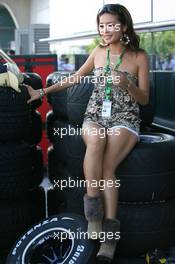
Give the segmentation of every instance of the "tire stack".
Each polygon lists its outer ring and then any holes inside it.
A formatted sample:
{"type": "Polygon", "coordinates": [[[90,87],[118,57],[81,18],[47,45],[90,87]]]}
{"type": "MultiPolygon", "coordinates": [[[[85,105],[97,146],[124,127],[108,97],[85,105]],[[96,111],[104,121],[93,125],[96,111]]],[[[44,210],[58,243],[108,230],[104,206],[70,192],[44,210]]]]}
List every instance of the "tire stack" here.
{"type": "MultiPolygon", "coordinates": [[[[156,248],[163,250],[175,245],[175,165],[174,161],[175,151],[175,138],[167,134],[148,132],[142,132],[140,141],[116,170],[116,177],[120,180],[118,217],[121,222],[121,238],[118,247],[117,254],[123,257],[133,258],[141,255],[156,248]]],[[[47,117],[47,132],[49,140],[54,144],[48,151],[48,165],[49,177],[55,187],[54,191],[50,191],[49,198],[49,209],[50,215],[63,212],[76,213],[84,215],[83,206],[83,196],[86,190],[81,186],[61,189],[58,181],[62,180],[67,181],[84,179],[83,170],[83,162],[85,151],[85,146],[81,137],[81,128],[84,112],[93,89],[92,83],[81,83],[65,90],[54,94],[49,98],[50,102],[53,107],[53,112],[50,112],[47,117]],[[74,135],[67,135],[61,136],[60,130],[65,131],[74,131],[74,135]]],[[[54,74],[48,77],[48,86],[54,79],[54,74]]],[[[143,106],[141,111],[145,111],[143,106]]],[[[150,124],[144,124],[145,127],[150,124]]]]}
{"type": "Polygon", "coordinates": [[[97,248],[93,242],[87,239],[83,239],[74,236],[78,230],[85,232],[87,228],[87,223],[82,216],[68,213],[70,214],[65,214],[55,215],[43,220],[26,230],[26,233],[21,237],[18,240],[14,245],[9,253],[6,264],[25,264],[30,263],[34,264],[63,263],[90,264],[95,264],[94,261],[97,249],[97,248]],[[64,239],[59,239],[58,236],[62,234],[64,239]]]}
{"type": "MultiPolygon", "coordinates": [[[[82,190],[77,192],[76,185],[71,188],[66,187],[59,193],[58,182],[59,181],[65,182],[68,178],[76,180],[77,179],[83,179],[83,170],[82,165],[85,148],[81,137],[77,135],[72,136],[64,135],[61,140],[59,133],[65,133],[70,129],[78,131],[81,133],[81,126],[83,119],[82,113],[85,111],[90,95],[93,89],[93,84],[89,84],[85,82],[62,91],[58,92],[49,95],[48,99],[53,111],[48,112],[46,124],[47,136],[53,146],[48,149],[48,170],[49,178],[55,187],[55,192],[50,191],[48,196],[50,200],[57,193],[59,197],[56,201],[56,203],[59,207],[57,212],[62,212],[81,213],[83,209],[83,205],[77,201],[81,201],[85,191],[85,188],[79,188],[82,190]],[[71,154],[71,159],[66,158],[67,153],[71,154]],[[80,146],[80,149],[76,148],[76,146],[80,146]],[[76,201],[72,204],[72,199],[76,201]],[[75,123],[77,119],[79,122],[75,123]]],[[[47,86],[51,85],[62,78],[68,75],[68,73],[61,73],[57,72],[48,76],[47,81],[47,86]]],[[[49,203],[49,208],[51,214],[52,212],[52,206],[55,207],[53,203],[49,203]]],[[[90,75],[89,78],[93,78],[90,75]]]]}
{"type": "MultiPolygon", "coordinates": [[[[18,93],[9,87],[0,87],[0,239],[0,255],[2,259],[2,263],[6,263],[4,259],[12,245],[21,234],[32,224],[44,217],[44,197],[38,186],[42,180],[43,174],[43,169],[42,152],[40,148],[36,146],[39,142],[41,138],[42,128],[40,114],[34,110],[43,102],[38,102],[38,105],[30,105],[26,103],[29,98],[29,95],[26,87],[21,84],[21,93],[18,93]]],[[[33,85],[34,83],[28,74],[24,74],[24,83],[33,85]]]]}

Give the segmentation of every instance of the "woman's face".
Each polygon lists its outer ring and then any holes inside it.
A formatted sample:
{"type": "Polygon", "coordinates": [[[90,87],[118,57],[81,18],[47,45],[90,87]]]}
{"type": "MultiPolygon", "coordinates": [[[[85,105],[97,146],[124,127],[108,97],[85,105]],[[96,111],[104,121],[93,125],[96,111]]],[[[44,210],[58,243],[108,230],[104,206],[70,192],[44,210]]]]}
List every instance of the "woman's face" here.
{"type": "Polygon", "coordinates": [[[121,24],[116,15],[108,14],[109,13],[105,13],[101,15],[99,19],[99,31],[102,38],[106,44],[110,44],[118,42],[123,34],[123,33],[125,29],[121,24]]]}

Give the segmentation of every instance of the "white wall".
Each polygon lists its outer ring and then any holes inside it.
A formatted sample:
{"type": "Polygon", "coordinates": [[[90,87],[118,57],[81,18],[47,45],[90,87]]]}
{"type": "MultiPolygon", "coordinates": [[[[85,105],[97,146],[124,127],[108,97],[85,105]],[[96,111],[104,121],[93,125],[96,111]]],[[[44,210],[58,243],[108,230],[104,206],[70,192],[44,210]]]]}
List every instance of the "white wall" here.
{"type": "Polygon", "coordinates": [[[29,0],[31,1],[30,14],[30,23],[33,24],[48,24],[50,23],[49,18],[50,17],[49,12],[49,0],[29,0]]]}
{"type": "Polygon", "coordinates": [[[103,3],[107,4],[110,3],[119,3],[127,7],[131,14],[133,19],[134,23],[140,23],[159,22],[163,20],[170,20],[175,19],[175,0],[153,0],[153,18],[151,15],[151,0],[94,0],[73,0],[75,1],[67,0],[50,0],[50,20],[51,38],[59,38],[60,36],[71,35],[80,32],[91,31],[96,30],[96,16],[99,8],[103,6],[103,3]]]}
{"type": "Polygon", "coordinates": [[[2,0],[1,2],[0,0],[0,4],[4,5],[7,9],[11,15],[15,23],[17,28],[21,27],[23,28],[28,27],[30,20],[30,0],[16,0],[18,1],[10,0],[2,0]]]}
{"type": "Polygon", "coordinates": [[[50,0],[50,26],[51,32],[50,34],[52,38],[56,38],[58,37],[72,34],[96,29],[96,16],[98,9],[102,6],[103,0],[73,0],[75,1],[67,0],[50,0]]]}
{"type": "Polygon", "coordinates": [[[49,11],[49,0],[4,0],[0,0],[0,4],[4,5],[8,10],[13,18],[17,28],[28,28],[30,24],[49,24],[49,16],[50,18],[49,11]]]}
{"type": "Polygon", "coordinates": [[[154,21],[171,20],[175,20],[175,1],[173,0],[165,0],[167,1],[161,0],[154,0],[154,4],[153,8],[154,12],[153,13],[154,17],[154,21]]]}
{"type": "MultiPolygon", "coordinates": [[[[127,8],[130,12],[133,18],[134,23],[138,23],[149,22],[151,19],[151,0],[117,0],[119,1],[111,0],[105,0],[105,3],[117,3],[115,2],[122,4],[127,7],[127,8]]],[[[173,0],[153,0],[153,21],[151,22],[157,22],[175,20],[175,1],[173,0]]]]}

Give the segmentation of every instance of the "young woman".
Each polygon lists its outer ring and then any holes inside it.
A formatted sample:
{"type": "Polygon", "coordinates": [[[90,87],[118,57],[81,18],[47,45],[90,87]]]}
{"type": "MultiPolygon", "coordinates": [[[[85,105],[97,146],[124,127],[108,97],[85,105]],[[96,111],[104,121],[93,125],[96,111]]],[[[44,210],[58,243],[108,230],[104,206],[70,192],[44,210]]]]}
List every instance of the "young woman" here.
{"type": "Polygon", "coordinates": [[[69,77],[62,83],[59,82],[49,87],[39,91],[34,90],[28,85],[28,90],[31,97],[28,103],[47,94],[65,89],[82,80],[82,76],[87,76],[93,69],[97,80],[85,113],[82,129],[82,136],[86,146],[86,152],[84,160],[84,173],[86,180],[90,183],[95,180],[99,183],[102,179],[106,186],[102,192],[98,185],[88,184],[87,191],[84,197],[84,207],[86,219],[88,220],[88,231],[89,237],[93,239],[94,233],[99,239],[102,232],[104,235],[104,240],[101,244],[97,257],[100,263],[111,263],[113,258],[117,243],[116,235],[120,228],[120,221],[116,218],[117,213],[118,189],[116,185],[116,178],[117,168],[120,163],[130,152],[139,140],[140,123],[139,110],[139,104],[144,105],[148,103],[149,97],[149,74],[147,54],[139,48],[139,39],[134,30],[131,15],[125,7],[119,4],[107,4],[100,9],[97,15],[97,24],[102,43],[94,49],[84,64],[76,73],[69,77]],[[101,129],[105,130],[104,137],[101,136],[101,129]],[[103,76],[103,82],[100,81],[103,76]]]}

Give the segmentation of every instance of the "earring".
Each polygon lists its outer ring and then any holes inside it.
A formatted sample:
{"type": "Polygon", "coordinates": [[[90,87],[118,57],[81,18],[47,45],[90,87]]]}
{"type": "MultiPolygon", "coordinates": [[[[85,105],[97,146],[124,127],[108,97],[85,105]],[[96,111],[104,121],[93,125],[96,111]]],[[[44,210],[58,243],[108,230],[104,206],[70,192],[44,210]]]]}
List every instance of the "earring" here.
{"type": "Polygon", "coordinates": [[[120,39],[121,43],[125,45],[129,45],[128,44],[130,41],[130,39],[128,35],[124,33],[122,37],[120,39]]]}

